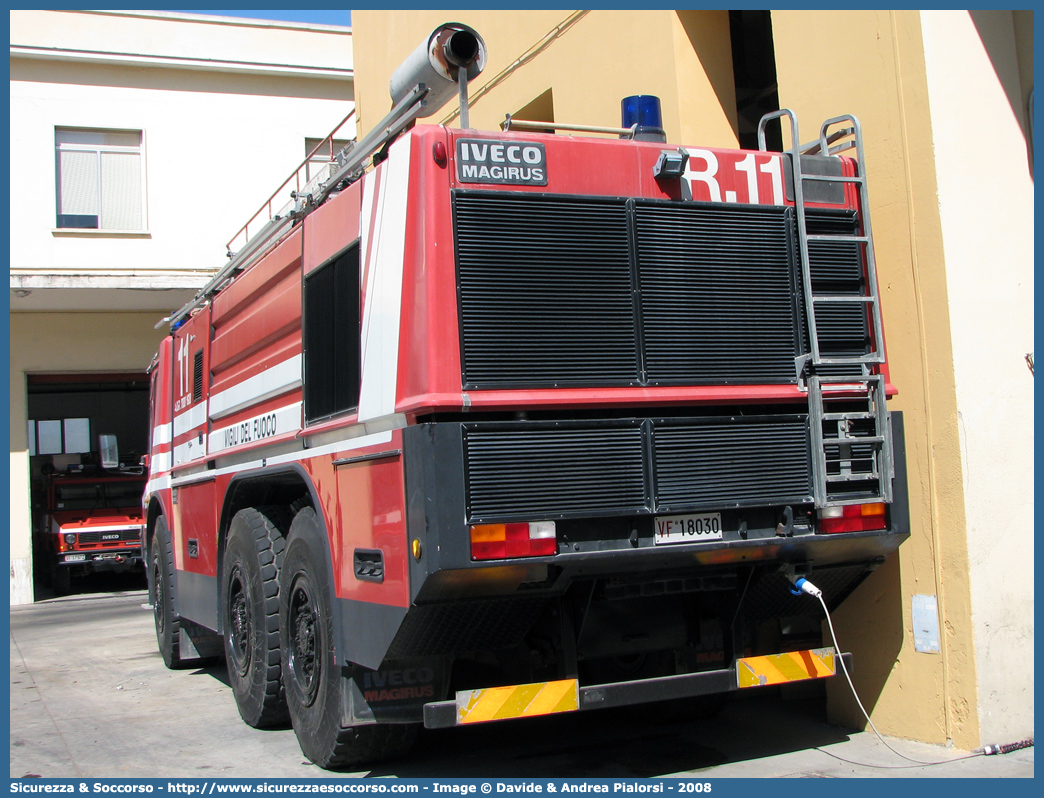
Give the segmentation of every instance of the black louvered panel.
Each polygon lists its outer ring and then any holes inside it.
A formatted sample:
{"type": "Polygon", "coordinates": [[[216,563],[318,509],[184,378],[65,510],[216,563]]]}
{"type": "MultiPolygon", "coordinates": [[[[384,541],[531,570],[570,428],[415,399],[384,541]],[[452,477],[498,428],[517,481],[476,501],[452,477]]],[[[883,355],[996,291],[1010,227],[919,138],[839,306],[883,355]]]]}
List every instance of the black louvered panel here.
{"type": "Polygon", "coordinates": [[[725,419],[702,423],[658,422],[654,429],[654,453],[657,512],[781,503],[803,503],[812,501],[810,440],[807,415],[767,419],[725,419]]]}
{"type": "Polygon", "coordinates": [[[635,423],[624,426],[602,426],[588,429],[564,427],[466,428],[464,434],[467,511],[469,522],[508,520],[549,520],[587,515],[603,516],[647,510],[641,428],[635,423]]]}
{"type": "Polygon", "coordinates": [[[623,202],[458,193],[455,197],[456,242],[459,273],[464,381],[469,388],[530,385],[635,384],[639,377],[626,210],[623,202]]]}
{"type": "Polygon", "coordinates": [[[636,210],[638,269],[646,371],[648,382],[786,382],[795,380],[794,358],[797,353],[797,315],[794,304],[794,275],[788,255],[787,224],[783,207],[637,203],[636,210]]]}
{"type": "MultiPolygon", "coordinates": [[[[815,293],[860,293],[863,283],[863,269],[859,243],[848,241],[809,241],[809,262],[815,293]]],[[[808,235],[859,235],[857,219],[853,211],[839,212],[808,209],[805,215],[808,235]]]]}
{"type": "Polygon", "coordinates": [[[193,373],[193,403],[201,402],[203,393],[203,363],[204,351],[201,349],[196,351],[194,356],[193,373]]]}
{"type": "MultiPolygon", "coordinates": [[[[809,257],[814,293],[819,294],[865,295],[865,284],[860,244],[855,242],[835,241],[809,241],[809,257]]],[[[828,358],[859,357],[868,352],[871,344],[870,338],[867,305],[861,304],[818,303],[816,311],[816,321],[821,357],[828,358]]],[[[859,233],[858,222],[854,212],[808,210],[805,216],[809,235],[855,235],[859,233]]],[[[848,373],[860,374],[859,367],[828,366],[817,369],[818,373],[825,375],[848,373]]]]}
{"type": "Polygon", "coordinates": [[[863,303],[819,303],[816,310],[816,321],[821,356],[829,358],[834,357],[858,357],[869,351],[870,341],[867,314],[867,306],[863,303]]]}

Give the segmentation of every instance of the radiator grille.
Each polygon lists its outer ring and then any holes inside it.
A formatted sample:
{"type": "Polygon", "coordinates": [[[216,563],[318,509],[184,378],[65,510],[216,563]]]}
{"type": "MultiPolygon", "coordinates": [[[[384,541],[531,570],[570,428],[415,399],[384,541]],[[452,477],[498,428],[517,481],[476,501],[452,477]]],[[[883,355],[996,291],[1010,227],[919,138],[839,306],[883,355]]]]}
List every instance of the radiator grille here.
{"type": "Polygon", "coordinates": [[[468,523],[595,517],[812,502],[810,445],[807,414],[781,416],[699,419],[686,418],[608,422],[481,424],[462,425],[468,523]]]}
{"type": "Polygon", "coordinates": [[[636,204],[637,255],[647,379],[649,383],[673,382],[794,381],[794,358],[797,353],[797,316],[794,304],[794,271],[791,264],[785,211],[783,207],[636,204]]]}
{"type": "Polygon", "coordinates": [[[135,529],[133,530],[121,530],[117,532],[82,532],[77,535],[77,543],[80,545],[97,544],[116,544],[124,542],[129,542],[140,543],[140,530],[135,529]],[[115,537],[102,537],[104,536],[117,536],[115,537]]]}
{"type": "MultiPolygon", "coordinates": [[[[536,387],[795,382],[794,358],[808,351],[793,210],[785,207],[457,191],[454,198],[463,380],[466,389],[536,387]]],[[[810,264],[816,292],[860,294],[864,290],[860,246],[849,242],[810,242],[810,264]]],[[[817,309],[821,349],[825,357],[861,355],[870,343],[865,307],[832,305],[817,309]]],[[[857,232],[854,212],[809,209],[807,223],[810,234],[857,232]]]]}
{"type": "Polygon", "coordinates": [[[464,381],[471,388],[529,384],[627,384],[637,382],[639,370],[625,202],[458,194],[455,203],[464,381]]]}
{"type": "Polygon", "coordinates": [[[470,519],[476,521],[514,517],[535,519],[590,514],[607,515],[639,512],[646,509],[642,429],[636,425],[598,429],[529,427],[509,429],[467,428],[464,433],[468,512],[470,519]]]}
{"type": "Polygon", "coordinates": [[[717,508],[757,504],[803,503],[812,501],[810,441],[807,416],[796,416],[770,421],[751,421],[743,420],[698,424],[665,423],[657,425],[654,432],[654,458],[658,511],[697,507],[717,508]]]}

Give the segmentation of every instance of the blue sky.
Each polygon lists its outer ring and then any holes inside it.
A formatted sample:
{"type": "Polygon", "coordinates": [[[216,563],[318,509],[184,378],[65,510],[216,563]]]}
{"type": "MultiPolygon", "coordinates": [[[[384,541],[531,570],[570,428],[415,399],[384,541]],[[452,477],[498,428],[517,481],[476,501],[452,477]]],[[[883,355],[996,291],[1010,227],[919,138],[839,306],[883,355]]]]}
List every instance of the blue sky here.
{"type": "Polygon", "coordinates": [[[297,11],[281,10],[208,10],[198,11],[181,11],[177,13],[206,14],[223,16],[242,17],[308,23],[312,23],[351,26],[351,11],[330,9],[322,10],[301,10],[297,11]]]}

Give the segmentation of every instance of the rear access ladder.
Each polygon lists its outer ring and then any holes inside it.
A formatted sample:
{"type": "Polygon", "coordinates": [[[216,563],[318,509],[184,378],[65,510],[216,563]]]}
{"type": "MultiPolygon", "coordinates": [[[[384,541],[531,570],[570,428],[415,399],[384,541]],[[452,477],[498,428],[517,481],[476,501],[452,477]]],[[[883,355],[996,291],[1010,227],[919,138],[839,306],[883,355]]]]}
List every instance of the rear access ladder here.
{"type": "Polygon", "coordinates": [[[814,498],[816,507],[892,499],[893,455],[890,424],[885,399],[885,377],[873,369],[884,362],[883,337],[878,286],[871,231],[860,123],[853,115],[836,117],[823,122],[818,140],[801,146],[796,117],[788,108],[765,115],[759,123],[758,134],[760,151],[766,151],[766,123],[785,116],[790,119],[791,148],[787,153],[791,159],[797,238],[810,347],[810,354],[799,359],[799,377],[807,369],[809,412],[812,441],[814,498]],[[858,214],[862,234],[810,234],[806,215],[805,182],[853,184],[858,189],[858,214]],[[857,243],[863,254],[865,286],[859,293],[818,293],[813,279],[809,244],[817,242],[857,243]],[[862,354],[825,355],[817,323],[817,309],[854,303],[864,306],[870,327],[869,345],[862,354]],[[833,174],[812,174],[802,168],[802,156],[832,156],[851,147],[856,149],[855,175],[833,174]],[[844,122],[849,126],[831,130],[844,122]]]}

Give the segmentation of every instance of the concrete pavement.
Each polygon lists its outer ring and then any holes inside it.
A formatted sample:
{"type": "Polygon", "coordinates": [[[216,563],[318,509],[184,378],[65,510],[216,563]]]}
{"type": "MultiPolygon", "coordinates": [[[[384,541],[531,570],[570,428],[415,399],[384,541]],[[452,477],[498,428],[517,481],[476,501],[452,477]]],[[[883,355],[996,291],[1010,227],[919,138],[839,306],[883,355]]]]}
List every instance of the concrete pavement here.
{"type": "Polygon", "coordinates": [[[348,775],[406,777],[647,777],[673,775],[713,779],[739,777],[798,778],[1013,778],[1034,776],[1033,748],[1006,755],[960,759],[968,753],[891,738],[888,743],[907,756],[927,762],[953,760],[941,765],[919,767],[893,754],[872,735],[826,724],[821,700],[784,701],[774,692],[744,694],[711,720],[665,719],[657,707],[584,713],[467,728],[422,732],[410,757],[358,774],[327,773],[304,760],[291,729],[261,731],[249,728],[239,718],[222,665],[178,671],[165,670],[158,653],[146,593],[136,591],[72,596],[11,609],[11,777],[221,777],[342,778],[348,775]]]}

